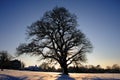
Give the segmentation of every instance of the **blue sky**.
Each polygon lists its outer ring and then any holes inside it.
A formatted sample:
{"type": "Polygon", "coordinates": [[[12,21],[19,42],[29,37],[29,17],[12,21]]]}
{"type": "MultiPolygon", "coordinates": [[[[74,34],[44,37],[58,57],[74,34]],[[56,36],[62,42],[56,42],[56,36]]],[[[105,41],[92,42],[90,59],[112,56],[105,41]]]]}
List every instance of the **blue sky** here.
{"type": "MultiPolygon", "coordinates": [[[[103,65],[101,66],[105,67],[107,65],[118,64],[120,65],[120,18],[120,1],[118,0],[0,0],[0,51],[2,50],[6,50],[13,55],[16,51],[16,47],[21,43],[27,42],[26,38],[28,37],[25,35],[27,27],[26,29],[26,27],[30,25],[34,22],[41,18],[45,12],[52,9],[56,6],[63,7],[67,8],[70,12],[76,14],[78,18],[77,20],[79,25],[81,25],[79,27],[86,35],[89,38],[93,45],[94,46],[93,51],[92,53],[88,54],[87,53],[88,61],[86,64],[98,65],[97,64],[103,65]]],[[[36,57],[32,57],[27,55],[22,55],[24,56],[19,57],[19,59],[24,60],[27,66],[30,65],[41,64],[35,60],[37,59],[36,57]]]]}

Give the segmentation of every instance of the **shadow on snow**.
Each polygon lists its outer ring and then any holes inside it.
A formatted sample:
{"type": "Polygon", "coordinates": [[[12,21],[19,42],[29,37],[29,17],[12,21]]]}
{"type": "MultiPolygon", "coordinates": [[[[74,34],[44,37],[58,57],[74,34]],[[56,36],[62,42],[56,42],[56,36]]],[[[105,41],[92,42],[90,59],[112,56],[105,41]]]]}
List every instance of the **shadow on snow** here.
{"type": "Polygon", "coordinates": [[[60,76],[55,80],[75,80],[75,79],[67,75],[59,74],[62,76],[60,76]]]}
{"type": "Polygon", "coordinates": [[[2,74],[0,74],[0,80],[26,80],[28,78],[26,77],[16,77],[8,75],[2,74]]]}
{"type": "Polygon", "coordinates": [[[120,80],[120,79],[112,78],[82,78],[82,80],[120,80]]]}
{"type": "MultiPolygon", "coordinates": [[[[0,74],[0,80],[27,80],[28,77],[17,77],[3,74],[0,74]]],[[[82,80],[120,80],[120,79],[112,78],[90,78],[84,77],[86,78],[82,78],[82,80]]],[[[55,80],[77,80],[69,76],[66,75],[62,75],[60,76],[55,80]]],[[[39,79],[42,80],[42,78],[39,79]]]]}

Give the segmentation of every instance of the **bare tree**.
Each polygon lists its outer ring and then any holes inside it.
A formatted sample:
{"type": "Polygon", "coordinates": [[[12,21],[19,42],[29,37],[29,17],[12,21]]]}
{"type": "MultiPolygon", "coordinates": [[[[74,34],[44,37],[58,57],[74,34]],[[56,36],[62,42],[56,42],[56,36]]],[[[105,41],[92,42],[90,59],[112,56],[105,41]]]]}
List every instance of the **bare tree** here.
{"type": "Polygon", "coordinates": [[[42,69],[48,70],[46,69],[50,68],[50,65],[48,63],[44,62],[40,65],[41,70],[42,69]]]}
{"type": "Polygon", "coordinates": [[[120,69],[120,66],[117,64],[113,64],[112,69],[120,70],[118,69],[120,69]]]}
{"type": "Polygon", "coordinates": [[[30,26],[27,27],[27,32],[28,36],[31,41],[28,42],[30,43],[25,44],[21,44],[17,49],[17,54],[20,55],[24,53],[29,54],[36,55],[40,55],[40,58],[48,61],[55,62],[59,63],[63,71],[63,75],[64,74],[68,75],[68,71],[67,67],[71,64],[73,63],[77,65],[77,64],[81,64],[81,62],[85,62],[86,60],[86,54],[84,53],[90,52],[92,48],[92,46],[90,42],[86,37],[78,28],[77,20],[75,15],[70,13],[66,8],[62,7],[55,7],[53,10],[49,11],[46,12],[41,19],[37,21],[30,26]]]}
{"type": "Polygon", "coordinates": [[[12,59],[12,57],[10,54],[9,55],[7,51],[0,51],[0,67],[2,72],[4,68],[7,64],[8,66],[8,62],[12,59]]]}

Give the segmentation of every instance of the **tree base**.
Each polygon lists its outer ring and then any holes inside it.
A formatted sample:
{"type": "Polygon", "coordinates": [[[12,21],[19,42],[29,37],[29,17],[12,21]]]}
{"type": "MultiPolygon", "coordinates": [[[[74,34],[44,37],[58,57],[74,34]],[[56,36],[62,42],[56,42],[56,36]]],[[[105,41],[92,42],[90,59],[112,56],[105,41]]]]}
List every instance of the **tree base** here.
{"type": "Polygon", "coordinates": [[[63,72],[62,75],[68,75],[69,76],[68,72],[64,73],[66,72],[63,72]]]}

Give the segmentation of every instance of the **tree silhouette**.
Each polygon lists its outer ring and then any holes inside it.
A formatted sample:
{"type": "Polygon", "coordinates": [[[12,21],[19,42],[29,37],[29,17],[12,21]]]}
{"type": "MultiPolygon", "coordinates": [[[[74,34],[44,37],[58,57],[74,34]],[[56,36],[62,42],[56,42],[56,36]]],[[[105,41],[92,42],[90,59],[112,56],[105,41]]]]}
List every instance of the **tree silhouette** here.
{"type": "Polygon", "coordinates": [[[90,42],[82,32],[77,28],[78,26],[76,18],[77,18],[75,15],[70,13],[66,8],[62,7],[55,7],[53,10],[49,11],[46,12],[41,19],[37,21],[30,26],[27,27],[27,32],[28,36],[31,41],[30,42],[26,44],[24,43],[19,45],[19,46],[17,49],[17,54],[20,55],[24,53],[29,54],[36,55],[40,55],[40,58],[48,61],[55,62],[59,63],[63,71],[63,75],[64,74],[68,75],[68,65],[73,64],[71,63],[77,64],[81,64],[81,62],[85,62],[86,60],[86,52],[90,52],[92,48],[92,46],[90,42]]]}
{"type": "Polygon", "coordinates": [[[0,67],[2,72],[3,70],[6,66],[7,66],[9,62],[12,58],[13,57],[9,54],[8,53],[7,51],[0,51],[0,67]]]}

